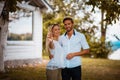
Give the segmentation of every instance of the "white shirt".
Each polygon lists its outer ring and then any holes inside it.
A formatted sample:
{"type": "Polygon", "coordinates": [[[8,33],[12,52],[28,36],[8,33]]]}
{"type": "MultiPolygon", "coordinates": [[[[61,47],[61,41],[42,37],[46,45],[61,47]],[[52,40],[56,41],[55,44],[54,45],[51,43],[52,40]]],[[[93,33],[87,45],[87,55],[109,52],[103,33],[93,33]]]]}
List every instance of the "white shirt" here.
{"type": "MultiPolygon", "coordinates": [[[[64,56],[66,57],[67,54],[76,52],[80,52],[82,48],[84,49],[88,49],[89,47],[89,46],[84,35],[85,34],[80,33],[75,30],[74,31],[74,32],[71,37],[70,40],[68,37],[66,33],[62,35],[59,39],[59,41],[65,52],[64,56]]],[[[80,56],[76,56],[71,59],[70,60],[66,59],[65,60],[65,67],[70,68],[76,67],[81,65],[81,57],[80,56]]]]}
{"type": "Polygon", "coordinates": [[[54,48],[55,49],[50,49],[50,53],[54,56],[48,63],[47,65],[47,69],[51,69],[51,70],[60,68],[64,68],[65,67],[64,64],[64,58],[65,60],[64,55],[64,51],[62,47],[61,46],[58,41],[53,40],[54,48]]]}

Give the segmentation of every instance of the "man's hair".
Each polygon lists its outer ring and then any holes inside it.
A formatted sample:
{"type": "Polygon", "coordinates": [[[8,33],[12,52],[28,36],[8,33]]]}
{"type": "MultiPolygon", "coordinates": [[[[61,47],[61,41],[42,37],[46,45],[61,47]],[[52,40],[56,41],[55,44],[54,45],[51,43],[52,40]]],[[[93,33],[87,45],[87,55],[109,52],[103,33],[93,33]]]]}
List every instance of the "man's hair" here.
{"type": "Polygon", "coordinates": [[[70,20],[73,24],[74,23],[73,19],[70,17],[65,17],[63,20],[63,24],[66,20],[70,20]]]}

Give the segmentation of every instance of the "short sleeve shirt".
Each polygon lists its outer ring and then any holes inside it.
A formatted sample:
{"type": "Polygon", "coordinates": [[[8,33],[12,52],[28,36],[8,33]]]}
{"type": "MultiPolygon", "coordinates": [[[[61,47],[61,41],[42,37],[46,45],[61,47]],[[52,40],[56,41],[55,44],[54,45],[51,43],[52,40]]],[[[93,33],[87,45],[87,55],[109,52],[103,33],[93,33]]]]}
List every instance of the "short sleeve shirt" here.
{"type": "MultiPolygon", "coordinates": [[[[68,38],[67,34],[66,33],[61,36],[60,35],[59,41],[65,52],[64,55],[65,56],[70,53],[79,52],[82,50],[80,49],[89,49],[89,46],[84,35],[84,34],[81,33],[76,31],[77,30],[74,30],[74,34],[72,34],[71,38],[68,38]]],[[[71,68],[81,65],[81,57],[80,56],[77,56],[73,57],[73,58],[69,60],[65,59],[65,67],[70,68],[71,68]]]]}

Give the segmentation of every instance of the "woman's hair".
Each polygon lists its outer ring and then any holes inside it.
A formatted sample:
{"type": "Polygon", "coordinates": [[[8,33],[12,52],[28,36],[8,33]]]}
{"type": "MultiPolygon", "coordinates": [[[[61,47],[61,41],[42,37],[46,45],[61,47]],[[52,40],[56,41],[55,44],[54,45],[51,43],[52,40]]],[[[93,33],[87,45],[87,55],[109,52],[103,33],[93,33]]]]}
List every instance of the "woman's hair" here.
{"type": "Polygon", "coordinates": [[[59,26],[59,24],[53,24],[51,28],[51,33],[52,31],[55,26],[59,26]]]}
{"type": "Polygon", "coordinates": [[[52,31],[55,26],[59,26],[59,24],[53,24],[52,26],[48,27],[48,32],[46,38],[46,52],[49,53],[49,50],[50,46],[49,45],[50,43],[47,36],[48,36],[49,33],[51,33],[53,37],[53,32],[52,31]]]}

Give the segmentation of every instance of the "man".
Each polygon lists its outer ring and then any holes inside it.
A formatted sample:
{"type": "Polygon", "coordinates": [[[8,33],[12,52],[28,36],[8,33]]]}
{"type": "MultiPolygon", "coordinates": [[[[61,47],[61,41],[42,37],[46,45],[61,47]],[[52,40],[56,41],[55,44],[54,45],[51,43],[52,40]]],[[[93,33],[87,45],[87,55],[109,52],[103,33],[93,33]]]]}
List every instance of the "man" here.
{"type": "Polygon", "coordinates": [[[59,41],[65,52],[65,55],[66,57],[64,61],[65,61],[65,67],[66,68],[62,69],[62,80],[81,80],[81,56],[85,54],[89,53],[89,46],[84,35],[81,33],[76,31],[73,26],[74,26],[74,22],[72,18],[68,17],[66,17],[65,19],[64,17],[63,23],[66,30],[66,34],[65,32],[59,39],[59,41]]]}

